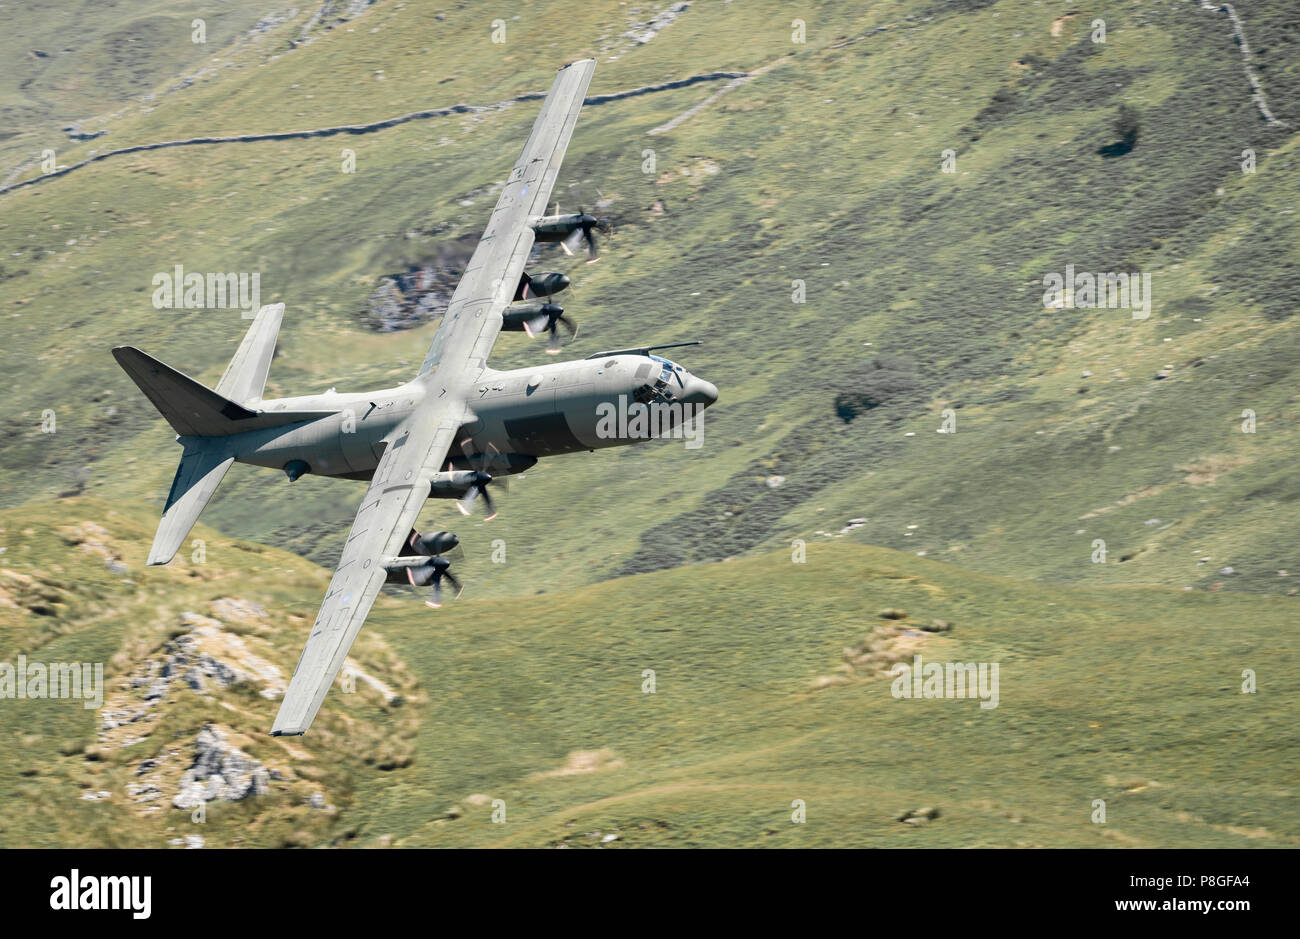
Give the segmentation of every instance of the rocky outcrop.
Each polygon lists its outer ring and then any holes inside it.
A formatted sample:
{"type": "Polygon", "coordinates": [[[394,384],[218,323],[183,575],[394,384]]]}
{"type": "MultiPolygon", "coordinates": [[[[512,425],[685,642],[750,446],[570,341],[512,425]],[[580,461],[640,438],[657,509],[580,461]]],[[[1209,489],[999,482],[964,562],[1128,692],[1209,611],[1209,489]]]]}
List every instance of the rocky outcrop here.
{"type": "Polygon", "coordinates": [[[206,724],[195,738],[195,763],[182,774],[178,793],[171,802],[175,808],[192,809],[204,803],[218,800],[237,801],[269,791],[270,773],[263,764],[228,743],[226,736],[220,730],[206,724]]]}
{"type": "MultiPolygon", "coordinates": [[[[179,617],[188,630],[166,641],[159,655],[140,662],[126,678],[124,688],[110,697],[101,713],[99,744],[108,747],[124,746],[149,734],[147,726],[153,719],[153,709],[178,686],[204,695],[242,682],[255,686],[262,697],[275,700],[282,696],[286,687],[282,670],[249,647],[253,642],[226,629],[221,621],[187,610],[179,617]],[[133,734],[127,725],[140,725],[133,734]]],[[[234,619],[255,618],[262,607],[236,598],[222,598],[214,603],[234,619]]]]}
{"type": "Polygon", "coordinates": [[[450,301],[459,278],[459,270],[429,265],[412,268],[405,272],[383,277],[368,299],[367,310],[362,318],[367,325],[380,332],[389,332],[416,327],[440,316],[450,301]]]}

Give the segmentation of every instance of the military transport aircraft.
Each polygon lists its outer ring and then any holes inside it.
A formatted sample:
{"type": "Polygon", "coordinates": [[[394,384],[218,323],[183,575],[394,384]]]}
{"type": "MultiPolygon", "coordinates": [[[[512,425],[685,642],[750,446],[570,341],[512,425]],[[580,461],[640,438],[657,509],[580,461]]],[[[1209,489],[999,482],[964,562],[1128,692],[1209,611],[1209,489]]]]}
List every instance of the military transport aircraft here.
{"type": "Polygon", "coordinates": [[[562,241],[567,251],[584,239],[595,257],[593,230],[606,231],[608,224],[585,213],[543,215],[596,64],[588,58],[561,68],[441,322],[419,373],[404,386],[371,392],[264,399],[262,395],[285,305],[262,307],[216,388],[210,389],[133,347],[114,348],[115,358],[180,436],[183,453],[149,556],[150,565],[169,563],[234,461],[285,470],[291,482],[306,473],[370,481],[334,574],[272,728],[272,735],[301,735],[309,728],[380,590],[388,582],[431,587],[430,606],[439,605],[443,580],[460,589],[445,555],[459,540],[449,532],[418,533],[413,527],[427,498],[455,498],[466,515],[478,498],[492,512],[488,488],[494,478],[524,471],[545,456],[626,444],[651,436],[640,429],[611,433],[610,408],[663,409],[665,428],[697,415],[718,398],[715,386],[652,352],[665,346],[602,352],[588,358],[511,371],[493,371],[485,362],[500,330],[555,334],[563,310],[549,298],[569,283],[564,274],[527,275],[523,268],[535,241],[562,241]]]}

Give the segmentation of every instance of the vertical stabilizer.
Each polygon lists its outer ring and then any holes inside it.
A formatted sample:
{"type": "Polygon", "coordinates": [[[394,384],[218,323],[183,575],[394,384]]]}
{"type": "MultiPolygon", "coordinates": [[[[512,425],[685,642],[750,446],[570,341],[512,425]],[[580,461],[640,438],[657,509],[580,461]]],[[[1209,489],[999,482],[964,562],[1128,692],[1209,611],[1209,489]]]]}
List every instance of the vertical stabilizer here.
{"type": "Polygon", "coordinates": [[[284,303],[262,306],[216,388],[217,393],[242,405],[256,404],[262,397],[284,310],[284,303]]]}

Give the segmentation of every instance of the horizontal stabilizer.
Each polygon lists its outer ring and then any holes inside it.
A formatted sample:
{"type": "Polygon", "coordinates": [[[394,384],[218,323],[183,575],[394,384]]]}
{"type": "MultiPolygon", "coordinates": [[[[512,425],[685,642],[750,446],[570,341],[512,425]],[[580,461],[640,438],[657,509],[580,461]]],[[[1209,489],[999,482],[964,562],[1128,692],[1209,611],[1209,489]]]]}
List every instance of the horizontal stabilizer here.
{"type": "Polygon", "coordinates": [[[162,565],[170,561],[188,534],[234,461],[220,440],[194,440],[186,449],[179,464],[155,538],[147,561],[148,565],[162,565]]]}
{"type": "Polygon", "coordinates": [[[217,437],[314,420],[337,413],[333,411],[263,411],[251,409],[216,392],[134,347],[124,346],[111,350],[119,364],[139,387],[178,434],[185,436],[217,437]]]}

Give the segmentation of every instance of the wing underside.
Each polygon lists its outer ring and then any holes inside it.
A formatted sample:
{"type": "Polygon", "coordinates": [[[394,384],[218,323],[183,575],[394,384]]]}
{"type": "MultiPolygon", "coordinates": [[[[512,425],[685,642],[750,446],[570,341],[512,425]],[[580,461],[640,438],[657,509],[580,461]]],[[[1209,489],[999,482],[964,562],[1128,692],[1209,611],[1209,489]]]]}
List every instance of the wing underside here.
{"type": "Polygon", "coordinates": [[[341,667],[387,576],[383,559],[397,556],[429,493],[430,467],[440,466],[461,422],[463,410],[430,400],[431,408],[418,408],[398,430],[379,463],[349,533],[335,573],[271,730],[272,735],[302,734],[309,727],[341,667]]]}
{"type": "Polygon", "coordinates": [[[531,220],[545,209],[595,67],[595,60],[583,60],[560,69],[529,137],[492,214],[491,219],[454,294],[417,381],[424,386],[424,399],[391,436],[357,513],[332,580],[276,718],[272,735],[303,734],[313,721],[387,576],[384,559],[398,555],[430,492],[430,479],[441,467],[468,412],[465,397],[482,370],[502,323],[501,314],[512,298],[534,239],[531,220]]]}
{"type": "Polygon", "coordinates": [[[476,375],[482,369],[501,326],[501,313],[512,300],[534,240],[531,220],[544,213],[595,68],[595,59],[577,61],[559,70],[528,139],[501,192],[493,213],[448,307],[420,372],[465,365],[476,375]]]}

